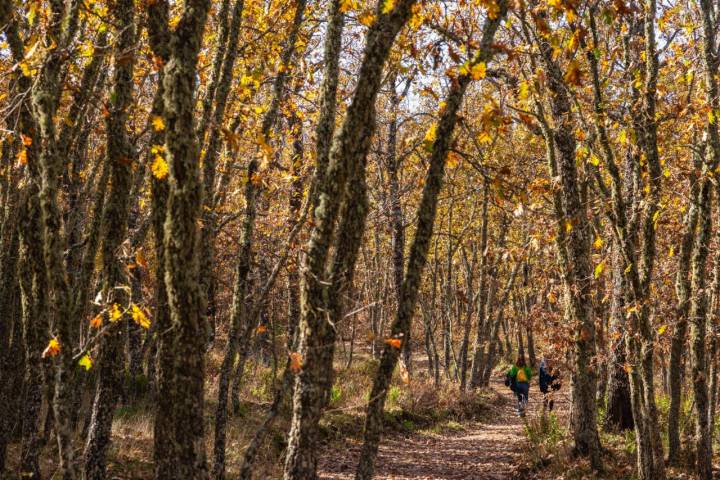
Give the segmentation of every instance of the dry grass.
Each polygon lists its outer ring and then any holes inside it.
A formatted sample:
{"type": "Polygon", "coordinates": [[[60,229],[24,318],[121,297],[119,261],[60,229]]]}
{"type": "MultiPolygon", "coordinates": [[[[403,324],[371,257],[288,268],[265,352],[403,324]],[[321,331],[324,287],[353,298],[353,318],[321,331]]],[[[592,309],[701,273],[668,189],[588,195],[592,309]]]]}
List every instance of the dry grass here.
{"type": "MultiPolygon", "coordinates": [[[[394,380],[386,404],[386,430],[407,433],[418,431],[460,431],[464,421],[479,420],[490,414],[493,405],[499,401],[497,394],[492,391],[459,395],[457,383],[443,384],[437,390],[426,373],[418,368],[411,381],[405,385],[398,374],[394,380]]],[[[336,366],[336,380],[332,391],[330,405],[321,423],[321,437],[325,448],[339,453],[349,443],[356,445],[362,440],[362,429],[366,405],[377,362],[359,353],[349,369],[339,362],[336,366]]],[[[153,478],[153,405],[144,399],[136,404],[118,407],[113,423],[112,443],[108,455],[108,479],[141,480],[153,478]]],[[[265,416],[273,391],[273,371],[271,367],[250,360],[247,365],[241,392],[241,408],[238,412],[229,416],[226,463],[229,478],[238,473],[244,450],[265,416]]],[[[260,452],[254,470],[254,478],[263,479],[280,478],[290,415],[290,406],[287,402],[260,452]]],[[[209,466],[212,462],[212,447],[219,367],[222,360],[222,350],[219,346],[208,353],[205,396],[207,451],[209,466]]],[[[43,453],[43,478],[52,478],[57,469],[54,442],[50,442],[43,453]]],[[[8,466],[16,472],[19,454],[18,445],[11,445],[8,466]]],[[[83,446],[79,441],[76,447],[77,455],[81,455],[83,446]]]]}

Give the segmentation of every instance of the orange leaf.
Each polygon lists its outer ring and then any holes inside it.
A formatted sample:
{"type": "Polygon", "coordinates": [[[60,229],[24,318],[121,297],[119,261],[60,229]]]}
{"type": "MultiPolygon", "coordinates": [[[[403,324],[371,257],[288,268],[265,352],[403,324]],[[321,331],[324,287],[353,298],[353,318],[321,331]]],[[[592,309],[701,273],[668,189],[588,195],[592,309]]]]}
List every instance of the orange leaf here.
{"type": "Polygon", "coordinates": [[[147,268],[147,261],[144,254],[142,250],[139,250],[136,254],[136,263],[143,268],[147,268]]]}
{"type": "Polygon", "coordinates": [[[302,355],[298,352],[290,352],[290,367],[291,371],[295,373],[299,373],[302,367],[302,355]]]}
{"type": "Polygon", "coordinates": [[[54,357],[58,355],[60,351],[61,346],[59,342],[56,338],[51,338],[47,346],[42,354],[42,358],[54,357]]]}
{"type": "Polygon", "coordinates": [[[571,61],[564,76],[565,81],[569,84],[575,86],[581,86],[582,82],[583,72],[581,71],[579,63],[576,61],[571,61]]]}
{"type": "Polygon", "coordinates": [[[99,314],[93,318],[90,322],[90,326],[93,328],[97,329],[101,327],[103,323],[103,314],[99,314]]]}
{"type": "Polygon", "coordinates": [[[388,338],[384,340],[386,344],[394,348],[399,349],[401,348],[402,343],[401,339],[395,338],[388,338]]]}

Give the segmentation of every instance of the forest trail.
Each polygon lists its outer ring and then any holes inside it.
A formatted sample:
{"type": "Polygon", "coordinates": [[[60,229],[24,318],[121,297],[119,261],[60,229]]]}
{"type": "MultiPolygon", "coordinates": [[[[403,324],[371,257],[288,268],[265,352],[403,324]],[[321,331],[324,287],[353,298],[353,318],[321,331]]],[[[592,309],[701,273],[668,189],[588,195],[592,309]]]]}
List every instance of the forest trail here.
{"type": "MultiPolygon", "coordinates": [[[[498,405],[491,405],[486,420],[463,423],[460,431],[436,433],[423,431],[406,434],[391,434],[383,438],[378,456],[375,478],[387,480],[491,480],[527,478],[521,471],[523,456],[527,455],[528,443],[524,430],[525,420],[518,417],[515,410],[514,395],[498,380],[494,380],[491,388],[501,396],[502,400],[498,405]]],[[[361,445],[350,444],[340,455],[336,452],[321,458],[320,478],[324,480],[353,480],[361,445]]],[[[531,388],[527,419],[540,414],[542,407],[542,397],[535,382],[531,388]]],[[[565,392],[555,401],[560,404],[560,416],[564,418],[565,392]]]]}

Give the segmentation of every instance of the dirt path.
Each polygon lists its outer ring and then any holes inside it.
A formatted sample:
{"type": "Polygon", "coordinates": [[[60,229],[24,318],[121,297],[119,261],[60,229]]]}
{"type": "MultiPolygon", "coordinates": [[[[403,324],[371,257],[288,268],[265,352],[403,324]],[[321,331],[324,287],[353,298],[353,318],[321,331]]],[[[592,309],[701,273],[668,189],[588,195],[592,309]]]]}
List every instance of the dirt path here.
{"type": "MultiPolygon", "coordinates": [[[[518,470],[528,446],[524,431],[524,420],[517,416],[511,394],[504,385],[497,383],[492,386],[504,399],[500,405],[493,407],[488,420],[481,423],[464,423],[462,431],[443,433],[432,433],[420,432],[404,435],[395,434],[383,439],[378,457],[375,478],[391,480],[492,480],[520,478],[518,470]]],[[[328,480],[344,480],[353,479],[360,449],[360,445],[350,445],[340,456],[330,455],[321,460],[320,478],[328,480]]],[[[533,385],[528,413],[530,417],[540,411],[542,401],[539,391],[533,385]]]]}

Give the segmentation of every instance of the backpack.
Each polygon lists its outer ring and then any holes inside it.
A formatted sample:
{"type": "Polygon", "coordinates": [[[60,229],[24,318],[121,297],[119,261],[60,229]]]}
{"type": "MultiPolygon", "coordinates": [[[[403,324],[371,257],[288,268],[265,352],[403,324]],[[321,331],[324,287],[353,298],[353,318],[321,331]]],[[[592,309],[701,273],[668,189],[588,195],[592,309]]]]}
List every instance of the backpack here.
{"type": "Polygon", "coordinates": [[[527,374],[525,368],[519,368],[516,377],[516,381],[519,383],[527,383],[528,381],[527,374]]]}

